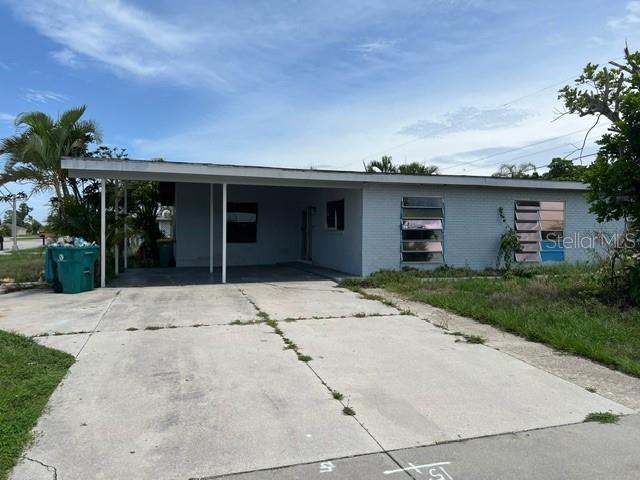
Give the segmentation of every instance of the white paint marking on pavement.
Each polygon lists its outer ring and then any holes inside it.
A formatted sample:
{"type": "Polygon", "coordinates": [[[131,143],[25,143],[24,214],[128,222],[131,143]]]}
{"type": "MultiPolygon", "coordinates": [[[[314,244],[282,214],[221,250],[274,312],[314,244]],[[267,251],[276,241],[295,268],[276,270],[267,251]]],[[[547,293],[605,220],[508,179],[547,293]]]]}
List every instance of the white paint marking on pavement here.
{"type": "Polygon", "coordinates": [[[420,469],[425,469],[433,467],[437,467],[445,465],[450,465],[452,462],[439,462],[435,463],[418,465],[417,466],[411,463],[408,463],[409,467],[404,468],[400,469],[390,470],[384,471],[383,474],[386,475],[392,474],[409,471],[414,471],[417,473],[422,473],[420,469]]]}
{"type": "Polygon", "coordinates": [[[336,467],[336,465],[329,461],[330,462],[322,462],[320,465],[320,473],[331,473],[336,467]]]}

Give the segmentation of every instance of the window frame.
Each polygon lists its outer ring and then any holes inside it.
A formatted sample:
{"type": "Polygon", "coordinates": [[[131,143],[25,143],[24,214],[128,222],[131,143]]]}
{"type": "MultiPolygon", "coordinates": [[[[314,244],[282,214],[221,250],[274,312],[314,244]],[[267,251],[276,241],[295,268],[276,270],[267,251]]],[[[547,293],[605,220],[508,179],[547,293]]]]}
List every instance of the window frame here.
{"type": "Polygon", "coordinates": [[[325,201],[325,229],[329,231],[343,232],[345,229],[345,202],[344,198],[337,200],[325,201]],[[329,225],[330,211],[330,206],[333,206],[334,212],[333,219],[334,225],[332,226],[329,225]],[[339,214],[341,209],[341,215],[339,214]],[[342,222],[339,222],[341,218],[342,222]]]}
{"type": "Polygon", "coordinates": [[[258,244],[258,216],[259,206],[258,202],[232,202],[228,201],[226,211],[226,244],[258,244]],[[230,238],[232,235],[240,233],[235,229],[229,226],[233,224],[253,224],[255,232],[251,236],[251,240],[241,240],[230,238]],[[240,214],[243,213],[255,214],[255,222],[244,222],[230,221],[228,216],[235,214],[240,214]],[[233,210],[239,208],[239,206],[256,206],[250,209],[255,211],[247,211],[247,208],[238,210],[233,210]]]}
{"type": "Polygon", "coordinates": [[[445,263],[444,247],[445,213],[445,204],[443,196],[421,196],[410,195],[402,197],[400,208],[400,263],[409,265],[430,264],[436,265],[445,263]],[[410,232],[432,232],[431,237],[424,235],[425,238],[414,238],[410,232]],[[417,248],[420,244],[423,248],[417,248]]]}
{"type": "Polygon", "coordinates": [[[564,246],[560,249],[562,252],[562,260],[543,260],[544,254],[551,251],[544,247],[544,243],[549,241],[562,242],[566,234],[567,213],[565,200],[549,200],[515,199],[513,203],[514,228],[517,234],[530,237],[520,241],[521,251],[515,254],[515,261],[518,263],[537,263],[539,264],[551,261],[566,261],[564,246]],[[528,220],[519,218],[518,213],[533,213],[539,217],[535,220],[528,220]],[[550,222],[561,222],[561,229],[545,230],[545,223],[547,226],[550,222]],[[543,219],[544,213],[551,212],[551,216],[557,216],[560,211],[562,219],[543,219]],[[554,239],[544,238],[547,233],[560,233],[559,238],[554,239]],[[523,244],[527,245],[528,249],[524,250],[523,244]],[[537,238],[535,240],[531,237],[537,234],[537,238]],[[531,247],[532,244],[536,244],[536,249],[531,247]]]}

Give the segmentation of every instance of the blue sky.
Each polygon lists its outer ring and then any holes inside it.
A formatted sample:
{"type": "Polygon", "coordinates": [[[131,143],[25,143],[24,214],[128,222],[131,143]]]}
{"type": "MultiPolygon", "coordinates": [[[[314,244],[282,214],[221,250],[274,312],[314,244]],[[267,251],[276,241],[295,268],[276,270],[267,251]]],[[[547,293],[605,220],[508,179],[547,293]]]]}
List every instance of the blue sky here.
{"type": "MultiPolygon", "coordinates": [[[[0,137],[14,133],[13,117],[23,111],[42,110],[53,115],[79,103],[88,105],[87,116],[99,122],[106,144],[127,148],[132,158],[162,157],[166,160],[346,169],[362,169],[362,162],[388,153],[398,162],[421,161],[439,164],[444,173],[487,175],[504,162],[544,164],[553,156],[569,154],[581,140],[590,120],[566,116],[553,122],[558,112],[557,89],[579,73],[586,61],[600,62],[621,57],[625,39],[633,50],[640,49],[640,2],[607,0],[557,1],[450,0],[340,1],[235,1],[0,0],[0,101],[0,137]]],[[[32,198],[36,218],[46,217],[46,195],[32,198]]]]}

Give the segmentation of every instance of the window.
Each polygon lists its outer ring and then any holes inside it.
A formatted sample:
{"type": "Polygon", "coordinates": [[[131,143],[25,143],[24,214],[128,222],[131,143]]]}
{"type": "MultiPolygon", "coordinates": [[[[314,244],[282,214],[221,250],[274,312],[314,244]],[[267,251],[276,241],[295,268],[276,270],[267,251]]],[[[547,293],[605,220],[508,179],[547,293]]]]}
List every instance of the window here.
{"type": "Polygon", "coordinates": [[[340,200],[326,202],[326,228],[330,230],[335,230],[344,231],[344,199],[340,200]]]}
{"type": "Polygon", "coordinates": [[[563,243],[564,233],[564,202],[554,201],[516,201],[514,211],[515,227],[520,244],[520,252],[516,254],[516,262],[531,262],[564,261],[563,243]]]}
{"type": "Polygon", "coordinates": [[[229,202],[227,205],[227,243],[256,243],[257,239],[257,203],[237,203],[229,202]]]}
{"type": "Polygon", "coordinates": [[[441,197],[403,197],[401,225],[402,237],[401,259],[403,263],[443,263],[443,202],[441,197]]]}

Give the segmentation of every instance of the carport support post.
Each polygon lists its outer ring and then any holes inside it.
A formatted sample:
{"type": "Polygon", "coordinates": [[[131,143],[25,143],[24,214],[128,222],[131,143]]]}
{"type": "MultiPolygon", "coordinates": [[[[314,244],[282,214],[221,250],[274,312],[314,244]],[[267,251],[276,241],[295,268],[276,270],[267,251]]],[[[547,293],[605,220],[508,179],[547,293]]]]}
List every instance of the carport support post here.
{"type": "Polygon", "coordinates": [[[210,232],[209,253],[210,259],[209,266],[210,274],[213,273],[213,247],[214,243],[213,239],[214,221],[213,216],[214,218],[213,211],[213,184],[210,184],[210,200],[209,204],[210,209],[209,216],[210,232]]]}
{"type": "Polygon", "coordinates": [[[226,276],[227,250],[226,252],[227,246],[227,184],[223,182],[222,187],[222,263],[221,268],[222,274],[222,278],[221,280],[223,284],[226,283],[226,276]]]}
{"type": "Polygon", "coordinates": [[[106,178],[101,178],[101,200],[100,223],[100,284],[103,289],[106,285],[106,214],[106,178]]]}
{"type": "Polygon", "coordinates": [[[115,240],[114,249],[114,271],[116,276],[120,275],[119,274],[119,247],[117,238],[118,232],[117,226],[118,218],[118,182],[117,179],[114,183],[114,213],[116,224],[114,231],[115,240]]]}
{"type": "Polygon", "coordinates": [[[127,216],[128,212],[127,191],[127,182],[125,181],[123,182],[124,198],[124,206],[123,204],[124,212],[124,228],[123,226],[124,231],[123,258],[124,263],[123,267],[125,271],[128,267],[128,247],[127,216]]]}

